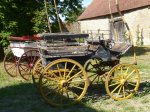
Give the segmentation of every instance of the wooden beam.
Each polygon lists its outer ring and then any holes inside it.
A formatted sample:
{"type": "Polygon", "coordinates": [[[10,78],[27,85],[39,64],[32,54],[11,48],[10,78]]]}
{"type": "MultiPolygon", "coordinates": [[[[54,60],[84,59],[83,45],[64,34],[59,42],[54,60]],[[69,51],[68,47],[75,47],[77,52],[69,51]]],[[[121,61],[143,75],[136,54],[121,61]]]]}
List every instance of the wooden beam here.
{"type": "Polygon", "coordinates": [[[47,0],[44,0],[45,7],[45,11],[47,18],[47,22],[50,34],[51,32],[52,34],[51,24],[49,20],[49,15],[48,17],[49,13],[48,15],[47,4],[47,0]]]}
{"type": "Polygon", "coordinates": [[[52,0],[54,1],[55,11],[56,9],[56,14],[59,26],[60,30],[61,33],[62,31],[61,22],[59,16],[57,7],[56,0],[52,0]]]}

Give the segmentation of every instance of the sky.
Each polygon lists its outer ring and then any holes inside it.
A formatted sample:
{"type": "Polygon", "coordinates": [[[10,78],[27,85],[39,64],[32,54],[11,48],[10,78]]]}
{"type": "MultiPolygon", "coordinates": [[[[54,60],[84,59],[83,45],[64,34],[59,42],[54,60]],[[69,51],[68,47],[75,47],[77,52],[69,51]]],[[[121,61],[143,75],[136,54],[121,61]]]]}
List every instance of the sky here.
{"type": "Polygon", "coordinates": [[[93,0],[83,0],[83,6],[88,6],[92,1],[93,0]]]}

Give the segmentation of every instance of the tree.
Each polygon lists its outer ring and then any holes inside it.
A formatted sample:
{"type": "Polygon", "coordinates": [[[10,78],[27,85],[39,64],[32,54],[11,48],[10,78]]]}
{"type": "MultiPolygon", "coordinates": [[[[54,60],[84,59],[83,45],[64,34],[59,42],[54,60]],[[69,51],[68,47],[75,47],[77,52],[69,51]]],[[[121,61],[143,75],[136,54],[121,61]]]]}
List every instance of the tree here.
{"type": "Polygon", "coordinates": [[[19,36],[26,35],[31,35],[35,32],[32,29],[34,25],[35,24],[31,21],[34,15],[35,10],[38,8],[39,8],[40,4],[37,1],[33,0],[1,0],[0,3],[0,22],[1,20],[0,27],[0,49],[1,53],[0,58],[1,60],[4,56],[4,53],[3,48],[7,46],[8,46],[9,42],[8,41],[8,37],[11,35],[19,36]]]}
{"type": "Polygon", "coordinates": [[[60,12],[61,13],[64,18],[65,16],[65,21],[69,22],[73,22],[77,21],[77,19],[85,9],[82,7],[82,1],[84,0],[62,0],[64,1],[59,4],[61,7],[59,8],[60,12]]]}
{"type": "MultiPolygon", "coordinates": [[[[59,15],[63,16],[64,18],[65,16],[65,21],[69,22],[73,22],[77,20],[77,17],[83,12],[82,1],[84,0],[56,0],[57,7],[59,15]]],[[[34,31],[39,32],[48,31],[47,22],[45,14],[45,10],[43,5],[43,8],[37,10],[35,14],[35,16],[33,20],[33,21],[35,24],[34,29],[33,27],[34,31]]],[[[48,1],[47,5],[48,3],[48,11],[50,18],[50,20],[52,24],[52,32],[59,32],[59,27],[57,19],[56,12],[54,4],[54,1],[52,0],[46,0],[48,1]]]]}

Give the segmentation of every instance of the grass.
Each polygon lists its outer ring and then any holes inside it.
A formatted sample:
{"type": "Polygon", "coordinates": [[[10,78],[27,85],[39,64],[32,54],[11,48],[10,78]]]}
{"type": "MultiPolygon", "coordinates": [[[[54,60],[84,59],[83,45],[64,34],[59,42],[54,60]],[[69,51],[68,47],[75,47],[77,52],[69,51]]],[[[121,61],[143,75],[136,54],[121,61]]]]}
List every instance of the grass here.
{"type": "MultiPolygon", "coordinates": [[[[32,83],[33,82],[28,82],[24,81],[21,77],[13,78],[9,77],[4,70],[2,62],[0,62],[0,112],[128,112],[148,112],[150,109],[150,68],[150,47],[140,47],[136,49],[137,51],[137,55],[138,63],[137,68],[138,66],[141,76],[141,84],[138,92],[135,96],[130,99],[122,101],[115,101],[112,99],[107,95],[103,84],[97,85],[96,84],[93,88],[89,88],[89,89],[85,97],[82,101],[82,103],[74,105],[69,107],[61,108],[55,108],[48,105],[44,102],[36,89],[32,83]]],[[[131,63],[133,59],[131,56],[130,51],[128,54],[121,59],[121,63],[131,63]]]]}

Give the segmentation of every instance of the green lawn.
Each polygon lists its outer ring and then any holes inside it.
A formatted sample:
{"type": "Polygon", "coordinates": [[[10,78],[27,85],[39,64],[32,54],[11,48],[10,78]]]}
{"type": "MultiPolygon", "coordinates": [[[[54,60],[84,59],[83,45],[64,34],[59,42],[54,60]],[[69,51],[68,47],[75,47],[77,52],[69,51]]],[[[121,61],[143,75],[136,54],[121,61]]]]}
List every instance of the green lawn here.
{"type": "MultiPolygon", "coordinates": [[[[150,47],[140,47],[136,49],[137,51],[137,55],[138,63],[137,68],[138,66],[141,76],[141,82],[140,87],[138,92],[135,96],[130,99],[122,101],[115,101],[109,97],[106,93],[104,86],[105,85],[96,85],[92,88],[90,87],[85,97],[82,101],[82,103],[74,105],[69,107],[61,108],[55,108],[48,105],[44,102],[38,93],[38,92],[32,83],[33,82],[27,82],[23,80],[23,79],[19,77],[15,78],[12,78],[5,73],[3,68],[3,64],[4,63],[0,62],[0,112],[148,112],[150,109],[150,47]]],[[[121,63],[131,63],[133,59],[130,54],[129,52],[126,56],[121,59],[121,63]]]]}

